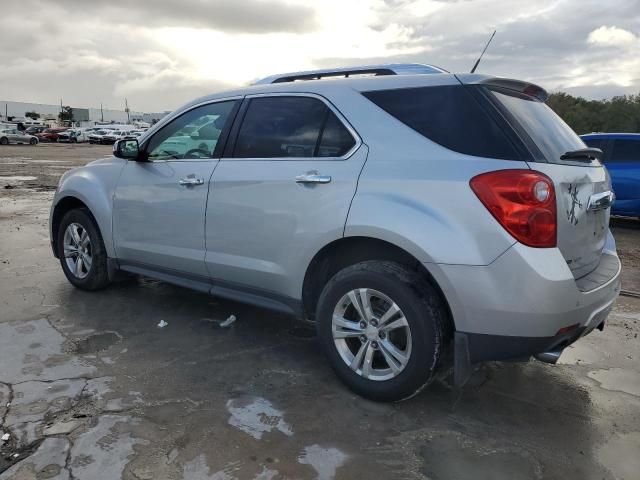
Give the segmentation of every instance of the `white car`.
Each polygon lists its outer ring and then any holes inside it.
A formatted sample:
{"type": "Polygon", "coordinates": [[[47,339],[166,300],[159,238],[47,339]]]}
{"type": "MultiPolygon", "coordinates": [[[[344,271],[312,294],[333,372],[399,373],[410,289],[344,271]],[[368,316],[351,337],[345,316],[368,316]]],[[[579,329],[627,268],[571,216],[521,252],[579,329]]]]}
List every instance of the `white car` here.
{"type": "Polygon", "coordinates": [[[0,145],[7,145],[11,143],[20,144],[29,144],[34,145],[38,144],[38,138],[34,136],[18,130],[14,128],[10,129],[6,129],[0,130],[0,145]]]}
{"type": "Polygon", "coordinates": [[[111,135],[113,131],[112,129],[101,129],[103,130],[98,130],[94,132],[89,135],[89,143],[94,143],[101,144],[102,142],[102,138],[107,135],[111,135]]]}
{"type": "Polygon", "coordinates": [[[64,143],[83,143],[89,141],[89,136],[92,132],[85,129],[70,129],[66,131],[59,134],[57,141],[64,143]]]}

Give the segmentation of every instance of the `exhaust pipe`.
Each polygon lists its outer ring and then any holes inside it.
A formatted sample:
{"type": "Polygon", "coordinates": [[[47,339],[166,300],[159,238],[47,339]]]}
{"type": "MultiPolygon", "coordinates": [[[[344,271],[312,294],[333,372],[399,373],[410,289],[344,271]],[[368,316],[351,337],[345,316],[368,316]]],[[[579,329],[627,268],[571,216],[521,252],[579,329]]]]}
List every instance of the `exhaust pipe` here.
{"type": "Polygon", "coordinates": [[[542,362],[552,364],[556,364],[563,350],[553,350],[555,351],[544,352],[533,355],[536,359],[542,362]]]}

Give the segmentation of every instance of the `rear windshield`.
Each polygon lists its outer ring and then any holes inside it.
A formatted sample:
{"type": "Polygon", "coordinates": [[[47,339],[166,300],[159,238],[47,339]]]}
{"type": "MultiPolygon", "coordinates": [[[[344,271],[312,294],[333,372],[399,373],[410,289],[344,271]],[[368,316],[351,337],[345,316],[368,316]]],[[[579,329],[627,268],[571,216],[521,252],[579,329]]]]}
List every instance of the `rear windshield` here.
{"type": "Polygon", "coordinates": [[[531,139],[539,150],[546,161],[552,163],[563,163],[560,158],[566,152],[585,148],[585,144],[580,138],[553,110],[540,100],[509,90],[490,88],[491,94],[504,109],[511,115],[531,139]]]}
{"type": "Polygon", "coordinates": [[[521,160],[522,156],[505,131],[480,103],[482,99],[477,98],[468,88],[461,85],[437,86],[364,92],[363,95],[395,118],[429,139],[451,150],[468,155],[511,160],[521,160]]]}

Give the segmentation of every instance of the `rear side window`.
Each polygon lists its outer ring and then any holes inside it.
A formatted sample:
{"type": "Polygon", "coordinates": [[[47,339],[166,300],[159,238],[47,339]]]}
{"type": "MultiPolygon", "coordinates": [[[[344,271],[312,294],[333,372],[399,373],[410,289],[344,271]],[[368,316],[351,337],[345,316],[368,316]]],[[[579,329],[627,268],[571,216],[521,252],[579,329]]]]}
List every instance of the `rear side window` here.
{"type": "Polygon", "coordinates": [[[429,139],[453,151],[474,156],[515,160],[519,160],[522,156],[502,129],[480,104],[478,100],[465,87],[454,85],[364,92],[363,95],[395,118],[429,139]]]}
{"type": "Polygon", "coordinates": [[[604,145],[606,142],[606,140],[598,139],[583,139],[584,143],[589,147],[603,149],[604,145]]]}
{"type": "Polygon", "coordinates": [[[624,139],[617,139],[613,141],[613,147],[611,155],[611,162],[636,162],[640,163],[640,141],[624,139]]]}
{"type": "Polygon", "coordinates": [[[251,99],[238,134],[233,156],[237,158],[283,158],[340,157],[347,153],[355,144],[354,138],[331,110],[321,101],[314,98],[298,96],[275,96],[251,99]]]}

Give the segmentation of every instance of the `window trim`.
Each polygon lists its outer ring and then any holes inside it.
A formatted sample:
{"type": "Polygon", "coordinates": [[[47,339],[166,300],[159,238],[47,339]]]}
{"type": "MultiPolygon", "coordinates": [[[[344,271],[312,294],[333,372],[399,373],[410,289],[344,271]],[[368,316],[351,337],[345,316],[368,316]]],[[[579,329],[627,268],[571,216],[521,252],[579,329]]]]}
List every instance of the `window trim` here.
{"type": "MultiPolygon", "coordinates": [[[[315,93],[305,92],[275,92],[271,93],[258,93],[245,96],[243,100],[231,130],[228,141],[223,154],[220,160],[247,161],[341,161],[349,159],[360,147],[363,143],[361,137],[345,117],[327,98],[315,93]],[[302,97],[313,98],[323,102],[330,111],[335,114],[338,119],[347,130],[353,138],[355,142],[351,149],[343,155],[339,157],[321,157],[317,156],[307,157],[244,157],[242,158],[234,156],[235,149],[240,130],[242,126],[249,105],[252,99],[266,97],[302,97]]],[[[322,132],[319,132],[319,140],[322,132]]]]}
{"type": "Polygon", "coordinates": [[[229,133],[232,129],[236,122],[236,118],[243,103],[244,95],[236,95],[234,96],[207,100],[193,105],[182,111],[172,113],[166,121],[159,125],[157,129],[140,143],[140,150],[145,157],[144,162],[150,163],[167,162],[205,162],[221,160],[224,154],[229,137],[229,133]],[[160,133],[167,126],[184,115],[198,108],[219,103],[227,102],[230,101],[238,101],[230,112],[230,121],[229,128],[223,130],[218,140],[226,143],[222,147],[222,153],[217,157],[197,159],[164,159],[150,160],[147,156],[147,148],[154,137],[160,133]]]}

